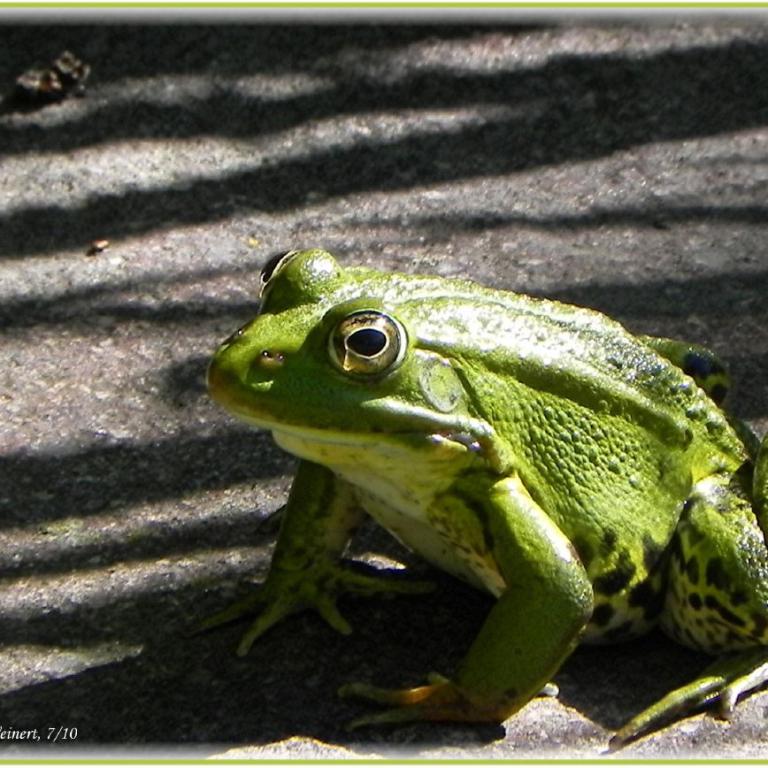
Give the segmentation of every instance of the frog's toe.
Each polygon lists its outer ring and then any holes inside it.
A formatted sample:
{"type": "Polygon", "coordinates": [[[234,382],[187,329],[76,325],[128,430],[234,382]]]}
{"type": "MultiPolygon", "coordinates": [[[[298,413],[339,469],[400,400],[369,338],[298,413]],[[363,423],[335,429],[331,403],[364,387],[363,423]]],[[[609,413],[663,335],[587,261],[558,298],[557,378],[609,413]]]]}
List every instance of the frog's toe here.
{"type": "Polygon", "coordinates": [[[716,684],[712,681],[700,679],[686,686],[677,689],[634,717],[615,733],[609,742],[609,749],[613,751],[619,749],[650,731],[655,729],[683,714],[708,703],[719,695],[716,684]]]}
{"type": "Polygon", "coordinates": [[[743,665],[737,674],[733,676],[720,694],[719,703],[719,714],[724,719],[730,719],[737,701],[742,695],[759,687],[768,682],[768,649],[762,647],[749,655],[748,659],[754,659],[756,663],[744,672],[743,665]]]}
{"type": "Polygon", "coordinates": [[[320,615],[326,622],[330,626],[341,634],[348,635],[352,633],[352,627],[339,610],[333,597],[323,594],[319,594],[314,605],[320,615]]]}
{"type": "Polygon", "coordinates": [[[552,682],[548,682],[543,686],[541,690],[538,694],[538,696],[556,698],[559,696],[559,687],[556,683],[552,682]]]}
{"type": "Polygon", "coordinates": [[[241,638],[237,648],[236,653],[239,657],[243,657],[247,655],[255,641],[273,626],[279,622],[295,609],[294,601],[282,600],[278,600],[269,604],[258,616],[241,638]]]}
{"type": "MultiPolygon", "coordinates": [[[[331,628],[345,635],[351,634],[353,628],[343,616],[336,605],[337,595],[307,584],[300,594],[288,593],[278,593],[270,600],[243,636],[237,648],[237,656],[246,656],[254,642],[268,630],[287,616],[303,606],[311,606],[331,628]]],[[[247,608],[240,614],[248,612],[247,608]]],[[[263,602],[257,598],[255,602],[263,602]]]]}
{"type": "Polygon", "coordinates": [[[740,696],[768,682],[768,648],[759,647],[734,656],[729,656],[718,660],[708,667],[697,680],[673,691],[633,718],[618,731],[610,741],[610,749],[615,750],[681,715],[701,707],[717,702],[719,715],[725,719],[729,719],[740,696]]]}
{"type": "Polygon", "coordinates": [[[502,722],[506,716],[497,706],[484,706],[480,703],[472,700],[453,682],[437,674],[431,674],[429,684],[412,688],[396,689],[381,688],[364,683],[353,683],[342,686],[337,693],[343,698],[360,698],[373,703],[392,707],[383,712],[355,719],[348,726],[349,730],[365,726],[419,721],[502,722]]]}
{"type": "Polygon", "coordinates": [[[378,704],[407,707],[419,703],[433,695],[439,687],[449,682],[443,678],[427,685],[412,688],[394,689],[383,688],[360,682],[345,684],[339,688],[338,695],[342,698],[360,698],[378,704]]]}
{"type": "Polygon", "coordinates": [[[188,633],[192,636],[197,635],[212,629],[235,621],[255,611],[257,607],[262,601],[261,595],[257,592],[198,622],[188,633]]]}
{"type": "Polygon", "coordinates": [[[411,722],[421,719],[415,711],[413,707],[391,708],[382,712],[359,717],[347,723],[344,730],[351,731],[370,726],[394,725],[411,722]]]}
{"type": "Polygon", "coordinates": [[[412,580],[408,578],[403,578],[400,572],[392,570],[381,570],[360,562],[353,562],[338,573],[339,582],[345,592],[362,596],[386,596],[402,594],[407,595],[425,594],[433,591],[436,587],[434,582],[423,580],[412,580]]]}

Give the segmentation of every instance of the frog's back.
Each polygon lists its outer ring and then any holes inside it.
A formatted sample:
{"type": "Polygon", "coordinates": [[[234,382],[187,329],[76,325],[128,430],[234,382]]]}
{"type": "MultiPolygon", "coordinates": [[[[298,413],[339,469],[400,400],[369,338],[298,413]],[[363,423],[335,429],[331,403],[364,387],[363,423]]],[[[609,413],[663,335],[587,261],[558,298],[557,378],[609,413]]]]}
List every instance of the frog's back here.
{"type": "MultiPolygon", "coordinates": [[[[614,412],[665,439],[670,447],[682,445],[713,460],[737,467],[743,459],[742,445],[722,412],[688,375],[614,320],[594,310],[506,291],[489,289],[467,280],[393,274],[382,292],[381,273],[377,273],[377,289],[386,307],[395,307],[416,334],[416,346],[442,353],[458,365],[482,361],[482,367],[508,380],[513,379],[535,392],[551,391],[559,400],[574,402],[598,412],[614,412]]],[[[698,473],[693,467],[694,475],[709,474],[709,464],[698,473]]],[[[361,280],[370,272],[358,268],[361,280]]]]}

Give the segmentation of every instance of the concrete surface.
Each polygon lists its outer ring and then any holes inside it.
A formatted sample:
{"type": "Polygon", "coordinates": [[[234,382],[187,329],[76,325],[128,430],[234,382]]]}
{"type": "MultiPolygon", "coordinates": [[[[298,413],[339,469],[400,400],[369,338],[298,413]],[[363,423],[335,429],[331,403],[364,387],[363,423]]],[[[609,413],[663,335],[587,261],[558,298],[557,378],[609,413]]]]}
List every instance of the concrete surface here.
{"type": "MultiPolygon", "coordinates": [[[[356,632],[340,638],[313,615],[299,616],[270,631],[245,660],[233,656],[242,625],[188,638],[193,623],[227,603],[265,573],[275,534],[260,522],[283,503],[294,465],[263,433],[249,431],[208,402],[202,378],[214,346],[253,313],[258,268],[269,254],[290,247],[324,245],[347,263],[471,277],[495,286],[556,297],[609,311],[637,331],[690,338],[718,349],[735,374],[729,407],[760,430],[768,428],[768,27],[766,18],[664,19],[650,23],[420,26],[407,25],[60,26],[0,25],[0,84],[7,89],[23,70],[69,49],[92,65],[87,95],[34,111],[2,110],[0,124],[0,728],[38,731],[39,741],[0,739],[0,757],[47,749],[67,753],[271,756],[594,757],[603,753],[609,731],[668,689],[691,678],[707,661],[656,635],[621,647],[579,650],[558,674],[561,698],[535,701],[502,727],[417,725],[348,734],[343,724],[366,708],[335,698],[337,685],[355,679],[393,685],[419,682],[429,669],[450,673],[490,607],[486,598],[444,576],[432,597],[343,603],[356,632]],[[111,241],[108,250],[89,256],[86,249],[97,238],[111,241]]],[[[768,748],[765,693],[740,704],[730,725],[702,713],[633,745],[626,757],[755,757],[768,748]]],[[[414,561],[372,527],[354,549],[414,561]]]]}

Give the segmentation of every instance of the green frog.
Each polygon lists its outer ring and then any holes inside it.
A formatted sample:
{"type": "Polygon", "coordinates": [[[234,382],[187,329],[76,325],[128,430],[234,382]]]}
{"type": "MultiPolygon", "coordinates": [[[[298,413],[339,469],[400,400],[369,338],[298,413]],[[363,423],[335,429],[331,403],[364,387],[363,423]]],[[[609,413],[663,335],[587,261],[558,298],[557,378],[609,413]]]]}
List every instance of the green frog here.
{"type": "Polygon", "coordinates": [[[312,607],[340,633],[351,632],[336,603],[342,594],[422,593],[430,585],[394,579],[388,571],[364,572],[341,560],[346,544],[366,513],[428,562],[492,595],[496,601],[459,667],[450,678],[434,674],[416,688],[386,689],[360,682],[344,685],[339,694],[369,700],[385,708],[353,722],[354,726],[422,720],[501,723],[543,691],[577,644],[629,640],[658,625],[680,644],[721,657],[695,681],[669,694],[622,727],[611,742],[616,747],[691,709],[716,701],[727,716],[740,695],[768,681],[768,442],[726,416],[719,406],[729,382],[722,366],[704,347],[634,334],[600,312],[481,286],[471,281],[344,267],[327,251],[314,249],[290,252],[272,260],[262,271],[259,314],[224,342],[209,364],[208,385],[212,398],[245,422],[270,430],[279,446],[301,458],[266,581],[247,599],[205,622],[207,627],[256,613],[237,651],[244,656],[258,637],[293,611],[312,607]]]}

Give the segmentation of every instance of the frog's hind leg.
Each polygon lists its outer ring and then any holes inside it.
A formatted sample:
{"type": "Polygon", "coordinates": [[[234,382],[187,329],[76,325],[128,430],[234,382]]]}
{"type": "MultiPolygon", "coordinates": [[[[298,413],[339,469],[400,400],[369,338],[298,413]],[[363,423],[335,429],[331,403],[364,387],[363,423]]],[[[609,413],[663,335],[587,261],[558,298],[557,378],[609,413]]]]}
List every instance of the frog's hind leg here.
{"type": "Polygon", "coordinates": [[[754,648],[736,655],[723,657],[706,668],[696,680],[671,692],[626,723],[610,740],[610,749],[616,749],[667,722],[701,707],[714,703],[718,704],[719,714],[724,718],[729,718],[739,697],[759,687],[768,682],[768,646],[754,648]]]}
{"type": "Polygon", "coordinates": [[[756,455],[753,482],[753,504],[758,521],[764,535],[767,548],[768,546],[768,434],[765,434],[756,455]]]}
{"type": "Polygon", "coordinates": [[[739,473],[706,478],[698,483],[685,506],[670,549],[668,566],[669,584],[661,621],[662,629],[675,640],[692,648],[713,654],[728,653],[709,667],[693,682],[672,692],[627,723],[612,740],[612,746],[617,747],[682,714],[705,705],[717,703],[721,714],[728,716],[739,696],[768,682],[768,555],[751,500],[751,468],[747,463],[739,473]]]}

